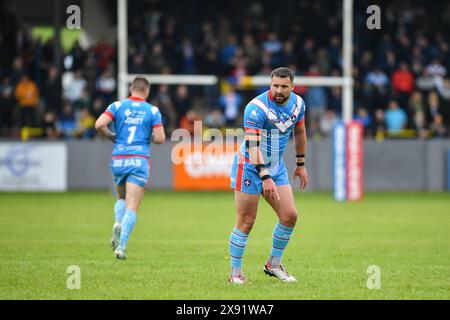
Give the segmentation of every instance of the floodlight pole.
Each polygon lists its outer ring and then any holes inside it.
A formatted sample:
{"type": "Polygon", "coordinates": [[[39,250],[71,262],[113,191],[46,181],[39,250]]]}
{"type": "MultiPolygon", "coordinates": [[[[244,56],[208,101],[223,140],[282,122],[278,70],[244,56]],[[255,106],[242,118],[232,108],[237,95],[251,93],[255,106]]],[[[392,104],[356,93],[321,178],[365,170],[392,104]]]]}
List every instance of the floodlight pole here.
{"type": "Polygon", "coordinates": [[[346,124],[352,120],[353,116],[353,89],[352,66],[352,62],[353,48],[352,44],[353,30],[353,0],[343,0],[343,74],[344,82],[342,96],[342,103],[343,119],[346,124]]]}
{"type": "Polygon", "coordinates": [[[126,98],[128,93],[127,83],[125,79],[128,72],[127,59],[128,55],[127,50],[128,46],[127,31],[127,0],[117,0],[118,8],[118,67],[118,99],[121,100],[126,98]]]}

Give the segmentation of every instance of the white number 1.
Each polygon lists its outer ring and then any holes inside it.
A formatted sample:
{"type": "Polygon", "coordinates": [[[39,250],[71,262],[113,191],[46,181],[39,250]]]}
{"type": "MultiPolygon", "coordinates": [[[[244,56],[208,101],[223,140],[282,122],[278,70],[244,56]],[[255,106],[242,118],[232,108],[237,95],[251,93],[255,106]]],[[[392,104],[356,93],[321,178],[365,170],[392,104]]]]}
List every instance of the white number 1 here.
{"type": "Polygon", "coordinates": [[[132,142],[135,135],[136,130],[136,126],[131,126],[133,127],[128,128],[128,131],[130,131],[130,134],[127,141],[127,144],[131,144],[131,142],[132,142]]]}

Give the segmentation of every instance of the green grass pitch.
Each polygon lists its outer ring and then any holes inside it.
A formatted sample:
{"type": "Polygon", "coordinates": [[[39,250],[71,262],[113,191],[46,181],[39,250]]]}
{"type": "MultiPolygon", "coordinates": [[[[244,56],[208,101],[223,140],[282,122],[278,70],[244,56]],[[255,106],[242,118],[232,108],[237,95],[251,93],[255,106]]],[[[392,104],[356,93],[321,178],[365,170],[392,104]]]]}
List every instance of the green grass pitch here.
{"type": "Polygon", "coordinates": [[[228,192],[218,193],[181,193],[148,191],[145,196],[127,251],[128,259],[122,262],[115,259],[109,245],[113,220],[114,197],[107,192],[33,193],[0,193],[0,299],[271,299],[450,299],[450,193],[368,193],[363,202],[339,204],[333,201],[329,193],[296,193],[296,200],[300,218],[292,239],[286,250],[283,261],[288,271],[297,277],[299,283],[285,284],[266,276],[262,270],[271,246],[271,233],[277,218],[265,201],[261,200],[257,219],[249,240],[244,259],[244,270],[252,284],[234,287],[226,282],[229,270],[228,238],[235,221],[233,194],[228,192]],[[367,285],[367,267],[375,264],[381,268],[381,289],[368,290],[367,285]],[[67,268],[71,265],[79,266],[81,273],[81,289],[67,289],[67,268]]]}

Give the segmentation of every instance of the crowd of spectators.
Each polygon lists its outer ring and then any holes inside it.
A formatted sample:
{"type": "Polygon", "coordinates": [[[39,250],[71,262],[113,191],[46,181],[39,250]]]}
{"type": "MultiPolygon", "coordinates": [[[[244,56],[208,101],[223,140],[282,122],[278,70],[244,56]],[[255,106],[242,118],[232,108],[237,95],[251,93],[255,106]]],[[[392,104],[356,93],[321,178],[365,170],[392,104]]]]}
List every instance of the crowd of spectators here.
{"type": "MultiPolygon", "coordinates": [[[[239,85],[241,78],[248,75],[268,75],[274,67],[287,66],[298,76],[342,76],[342,3],[338,1],[288,0],[275,6],[271,0],[218,2],[202,0],[177,2],[176,6],[169,1],[129,1],[129,12],[134,13],[128,24],[128,72],[140,74],[214,74],[222,80],[219,85],[201,87],[157,85],[152,86],[150,101],[161,109],[165,126],[169,134],[176,128],[192,128],[193,121],[202,120],[207,128],[241,127],[242,111],[249,99],[268,88],[244,88],[239,85]]],[[[434,137],[448,137],[450,133],[450,47],[449,34],[443,31],[450,29],[450,3],[443,1],[381,1],[381,30],[369,30],[366,26],[366,9],[371,3],[362,0],[355,2],[353,72],[354,81],[354,118],[364,123],[366,137],[402,136],[423,138],[434,137]]],[[[89,48],[83,48],[78,44],[62,56],[62,66],[54,66],[53,39],[43,43],[40,39],[32,38],[14,14],[3,10],[0,25],[0,112],[1,136],[15,136],[20,128],[26,126],[42,128],[42,135],[47,137],[90,138],[95,136],[94,122],[108,104],[117,98],[117,65],[116,48],[102,41],[89,48]]],[[[295,90],[306,101],[308,135],[319,139],[330,135],[334,124],[342,118],[342,87],[305,87],[298,83],[295,90]]]]}

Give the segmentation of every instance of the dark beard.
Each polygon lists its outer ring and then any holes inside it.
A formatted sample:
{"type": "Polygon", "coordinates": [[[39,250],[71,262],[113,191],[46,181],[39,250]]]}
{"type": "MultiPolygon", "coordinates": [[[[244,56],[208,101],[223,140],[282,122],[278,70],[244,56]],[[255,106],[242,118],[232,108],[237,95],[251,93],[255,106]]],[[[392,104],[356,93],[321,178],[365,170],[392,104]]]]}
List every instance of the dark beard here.
{"type": "Polygon", "coordinates": [[[275,99],[274,99],[277,104],[281,105],[285,103],[288,99],[288,97],[281,96],[279,97],[276,96],[275,99]],[[282,99],[282,101],[281,102],[277,99],[282,99]]]}

